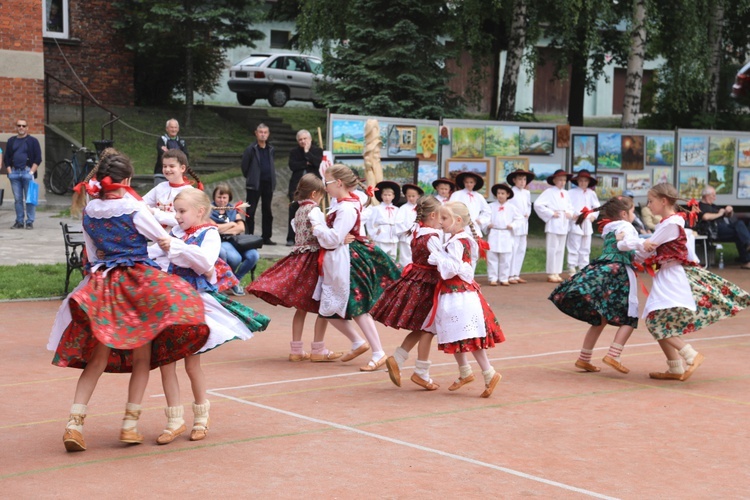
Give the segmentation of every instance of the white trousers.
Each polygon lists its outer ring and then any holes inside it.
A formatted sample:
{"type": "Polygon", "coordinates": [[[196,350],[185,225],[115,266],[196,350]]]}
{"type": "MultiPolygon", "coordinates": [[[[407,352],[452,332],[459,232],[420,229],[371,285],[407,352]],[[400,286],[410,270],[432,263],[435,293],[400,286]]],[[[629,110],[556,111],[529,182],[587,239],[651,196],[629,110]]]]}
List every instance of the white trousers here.
{"type": "Polygon", "coordinates": [[[401,266],[406,267],[407,265],[412,263],[412,258],[411,243],[409,242],[399,241],[398,245],[399,257],[398,261],[401,266]]]}
{"type": "Polygon", "coordinates": [[[524,259],[527,247],[527,235],[521,235],[517,236],[514,236],[513,249],[511,254],[510,271],[510,277],[519,277],[521,272],[524,259]]]}
{"type": "Polygon", "coordinates": [[[558,274],[562,272],[566,240],[567,234],[562,234],[546,233],[546,271],[548,275],[554,274],[558,274]]]}
{"type": "Polygon", "coordinates": [[[569,232],[566,245],[568,253],[567,259],[568,267],[577,267],[580,269],[589,264],[590,259],[592,236],[590,235],[585,235],[570,233],[569,232]]]}
{"type": "Polygon", "coordinates": [[[490,282],[506,282],[509,280],[510,264],[512,256],[512,252],[507,252],[503,253],[487,251],[487,263],[488,277],[490,282]]]}
{"type": "Polygon", "coordinates": [[[373,243],[391,257],[395,262],[397,258],[398,243],[378,242],[377,241],[373,243]]]}

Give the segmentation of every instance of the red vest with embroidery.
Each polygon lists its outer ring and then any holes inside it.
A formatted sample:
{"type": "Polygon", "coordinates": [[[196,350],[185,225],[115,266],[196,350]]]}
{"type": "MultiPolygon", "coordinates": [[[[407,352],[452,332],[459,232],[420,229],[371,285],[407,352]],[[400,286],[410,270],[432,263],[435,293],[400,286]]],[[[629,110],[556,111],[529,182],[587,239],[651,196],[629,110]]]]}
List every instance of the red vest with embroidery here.
{"type": "MultiPolygon", "coordinates": [[[[442,281],[440,285],[440,293],[459,293],[471,291],[479,291],[480,287],[474,280],[469,284],[457,275],[453,277],[442,281]]],[[[457,240],[462,244],[463,250],[462,257],[462,262],[471,264],[471,247],[468,238],[461,238],[457,240]]]]}
{"type": "Polygon", "coordinates": [[[678,226],[679,232],[679,236],[675,239],[658,246],[656,250],[656,255],[648,260],[660,266],[666,262],[677,261],[685,263],[692,263],[688,258],[687,241],[686,235],[684,229],[678,226]]]}

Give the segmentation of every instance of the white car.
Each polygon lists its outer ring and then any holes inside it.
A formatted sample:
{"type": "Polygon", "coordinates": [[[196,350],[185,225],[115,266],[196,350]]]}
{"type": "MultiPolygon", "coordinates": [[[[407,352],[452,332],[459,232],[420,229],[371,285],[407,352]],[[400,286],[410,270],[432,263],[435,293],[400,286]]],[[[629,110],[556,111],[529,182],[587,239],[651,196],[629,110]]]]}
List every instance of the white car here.
{"type": "Polygon", "coordinates": [[[288,54],[254,54],[230,67],[230,78],[227,85],[231,91],[236,93],[239,104],[250,107],[257,99],[267,99],[272,107],[283,107],[288,100],[308,101],[313,103],[316,107],[323,107],[318,101],[314,89],[316,81],[321,73],[322,61],[316,57],[298,54],[286,53],[288,54]]]}

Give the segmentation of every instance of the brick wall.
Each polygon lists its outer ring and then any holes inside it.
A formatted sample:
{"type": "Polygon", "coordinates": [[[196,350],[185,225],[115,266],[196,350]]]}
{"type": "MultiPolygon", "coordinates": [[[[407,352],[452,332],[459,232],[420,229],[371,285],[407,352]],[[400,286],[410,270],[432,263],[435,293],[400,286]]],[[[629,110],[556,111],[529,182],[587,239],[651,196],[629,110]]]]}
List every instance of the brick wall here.
{"type": "Polygon", "coordinates": [[[3,117],[0,127],[0,131],[15,134],[16,130],[15,125],[17,119],[23,118],[27,120],[29,125],[29,133],[33,135],[44,134],[44,111],[43,100],[44,84],[42,80],[38,80],[22,78],[8,78],[0,77],[0,89],[6,89],[10,92],[0,91],[0,117],[3,117]]]}
{"type": "MultiPolygon", "coordinates": [[[[85,94],[67,63],[69,63],[94,97],[104,105],[132,106],[134,102],[133,61],[132,53],[125,48],[124,38],[110,26],[116,15],[116,10],[111,4],[111,0],[69,0],[70,12],[70,40],[45,40],[44,45],[45,71],[54,75],[85,94]]],[[[51,81],[50,91],[50,102],[57,104],[79,104],[79,97],[64,87],[51,81]]]]}

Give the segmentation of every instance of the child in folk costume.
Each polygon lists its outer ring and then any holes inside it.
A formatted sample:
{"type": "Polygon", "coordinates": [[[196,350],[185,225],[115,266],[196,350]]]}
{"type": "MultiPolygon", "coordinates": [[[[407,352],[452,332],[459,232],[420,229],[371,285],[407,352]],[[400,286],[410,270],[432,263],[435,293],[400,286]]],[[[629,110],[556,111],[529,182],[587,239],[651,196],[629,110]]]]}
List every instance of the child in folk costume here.
{"type": "MultiPolygon", "coordinates": [[[[635,251],[641,245],[638,233],[632,224],[635,214],[635,208],[631,199],[624,196],[619,196],[610,199],[600,207],[594,209],[592,213],[600,212],[603,218],[599,225],[605,242],[601,256],[561,284],[548,297],[563,313],[591,325],[585,336],[579,357],[575,363],[576,367],[589,372],[599,372],[600,368],[591,363],[593,349],[607,323],[619,328],[603,362],[624,374],[630,370],[621,364],[620,357],[623,347],[638,324],[638,303],[635,273],[633,267],[635,251]]],[[[589,212],[580,213],[575,223],[584,224],[589,217],[589,212]]]]}
{"type": "Polygon", "coordinates": [[[329,211],[325,224],[309,216],[314,235],[318,238],[323,254],[321,273],[313,298],[320,301],[319,313],[353,342],[350,352],[341,357],[341,361],[348,361],[362,354],[372,347],[373,353],[371,361],[359,370],[364,371],[374,371],[381,367],[386,360],[375,324],[369,312],[386,287],[398,278],[400,273],[394,262],[378,247],[367,245],[359,235],[359,217],[361,206],[359,199],[351,192],[358,183],[358,179],[352,170],[344,165],[337,164],[328,168],[325,173],[325,186],[329,195],[337,199],[337,203],[329,211]],[[350,319],[357,323],[362,330],[368,342],[361,339],[355,330],[350,319]],[[347,246],[346,238],[349,233],[356,239],[347,246]]]}
{"type": "Polygon", "coordinates": [[[647,268],[654,266],[658,268],[643,313],[648,330],[658,342],[667,359],[668,371],[650,373],[650,378],[686,381],[703,361],[704,357],[681,339],[682,335],[696,331],[722,319],[733,316],[750,304],[750,295],[734,284],[700,267],[689,259],[684,228],[685,220],[677,211],[678,194],[674,186],[665,183],[654,186],[648,193],[648,205],[654,215],[663,217],[651,237],[641,243],[646,252],[656,252],[644,262],[647,268]]]}
{"type": "Polygon", "coordinates": [[[490,212],[489,205],[484,196],[479,193],[485,183],[481,175],[469,171],[459,173],[456,177],[456,184],[460,190],[454,192],[450,197],[450,201],[464,203],[468,208],[475,231],[480,238],[483,234],[483,231],[489,221],[490,212]]]}
{"type": "Polygon", "coordinates": [[[371,311],[373,318],[387,326],[398,329],[406,329],[410,331],[393,355],[387,358],[386,365],[390,378],[397,386],[401,387],[401,370],[408,357],[409,351],[419,344],[415,370],[411,378],[414,383],[429,391],[437,389],[439,385],[431,380],[429,373],[430,365],[429,356],[430,346],[435,333],[434,323],[429,329],[422,329],[426,319],[431,310],[436,286],[440,276],[435,265],[428,263],[429,254],[440,252],[442,248],[442,234],[439,215],[440,203],[434,196],[422,196],[416,203],[416,223],[411,243],[413,260],[404,270],[402,276],[385,290],[371,311]]]}
{"type": "Polygon", "coordinates": [[[559,168],[553,175],[547,178],[547,183],[553,186],[542,192],[534,203],[534,209],[537,215],[545,222],[546,244],[546,271],[548,275],[547,282],[560,283],[564,280],[558,275],[562,272],[565,244],[569,228],[569,222],[573,217],[573,209],[568,192],[564,188],[566,182],[572,176],[559,168]]]}
{"type": "Polygon", "coordinates": [[[532,207],[530,193],[526,187],[535,177],[535,173],[522,170],[516,170],[508,175],[506,179],[508,184],[512,186],[513,195],[509,200],[511,205],[513,205],[521,215],[523,219],[513,230],[513,247],[510,266],[510,271],[509,284],[524,284],[528,282],[520,276],[526,252],[529,227],[528,221],[532,207]]]}
{"type": "Polygon", "coordinates": [[[293,197],[300,205],[292,221],[292,227],[295,233],[295,243],[289,255],[278,261],[247,287],[247,291],[274,306],[278,305],[296,309],[292,324],[292,339],[290,343],[291,352],[288,359],[293,362],[309,360],[316,362],[327,362],[341,358],[345,353],[330,351],[326,348],[324,340],[327,322],[321,315],[316,318],[311,353],[304,352],[302,337],[305,320],[307,313],[319,314],[319,301],[312,299],[319,276],[319,268],[320,244],[312,232],[312,218],[320,224],[325,224],[325,217],[318,206],[325,193],[324,184],[320,178],[313,174],[305,174],[300,180],[293,197]]]}
{"type": "MultiPolygon", "coordinates": [[[[201,354],[232,340],[253,338],[253,332],[265,330],[270,321],[267,317],[218,293],[216,286],[211,283],[216,281],[214,265],[219,257],[221,241],[217,226],[210,220],[211,200],[202,190],[184,190],[175,197],[173,206],[178,224],[172,231],[174,237],[158,241],[159,247],[164,253],[159,259],[161,265],[173,274],[182,278],[198,292],[204,304],[206,322],[210,329],[210,336],[204,346],[194,354],[185,358],[185,369],[190,380],[194,398],[193,404],[194,422],[190,436],[191,441],[203,440],[209,430],[209,415],[210,403],[206,397],[206,381],[201,366],[201,354]]],[[[170,443],[186,430],[175,363],[160,366],[162,382],[167,402],[165,413],[168,419],[166,427],[156,441],[161,445],[170,443]]]]}
{"type": "Polygon", "coordinates": [[[120,436],[121,443],[140,444],[144,439],[137,429],[141,405],[151,369],[184,358],[201,348],[208,338],[209,329],[204,320],[203,304],[197,292],[180,278],[162,272],[157,264],[148,257],[147,240],[169,239],[168,235],[130,185],[134,170],[128,158],[113,150],[107,150],[84,183],[77,185],[72,211],[81,210],[87,193],[92,198],[83,210],[84,241],[89,260],[87,276],[65,300],[58,311],[47,348],[56,352],[52,364],[83,369],[77,385],[68,423],[62,438],[67,451],[82,451],[86,449],[82,431],[89,401],[102,372],[131,373],[127,403],[120,436]]]}
{"type": "Polygon", "coordinates": [[[162,172],[168,180],[157,185],[143,197],[145,204],[152,208],[152,212],[157,219],[164,227],[169,228],[177,225],[174,214],[173,201],[177,194],[186,189],[193,188],[193,184],[185,177],[186,173],[195,179],[197,188],[202,190],[203,186],[197,174],[189,167],[187,157],[180,149],[167,150],[162,157],[162,172]]]}
{"type": "Polygon", "coordinates": [[[449,201],[452,194],[456,188],[456,184],[452,180],[445,178],[440,178],[432,182],[432,185],[435,190],[434,196],[442,205],[449,201]]]}
{"type": "Polygon", "coordinates": [[[398,237],[396,227],[398,208],[393,204],[399,201],[400,197],[400,186],[396,183],[392,181],[382,181],[376,184],[375,197],[381,204],[369,208],[371,212],[367,225],[367,231],[370,238],[376,245],[395,261],[397,259],[398,245],[398,237]]]}
{"type": "Polygon", "coordinates": [[[441,251],[430,255],[428,262],[437,266],[441,279],[438,288],[439,294],[424,328],[428,328],[434,323],[437,334],[439,349],[448,354],[453,354],[459,366],[459,378],[448,388],[452,392],[475,379],[466,357],[467,352],[471,352],[481,368],[486,387],[480,397],[488,398],[501,378],[490,363],[485,350],[506,339],[494,314],[480,292],[480,287],[474,280],[474,266],[478,256],[477,235],[466,232],[467,226],[475,233],[468,209],[463,203],[450,201],[440,209],[441,226],[449,239],[441,251]]]}
{"type": "Polygon", "coordinates": [[[487,254],[487,267],[489,283],[492,286],[497,286],[498,282],[503,286],[510,286],[509,280],[510,268],[514,240],[513,235],[514,230],[526,221],[517,210],[509,201],[515,195],[511,187],[504,183],[492,186],[491,191],[496,200],[489,205],[491,214],[488,226],[489,233],[487,239],[489,246],[489,250],[487,254]]]}
{"type": "Polygon", "coordinates": [[[597,179],[590,174],[587,169],[582,169],[570,180],[578,188],[568,191],[576,219],[585,209],[588,216],[583,219],[582,224],[577,224],[575,220],[571,221],[566,245],[568,253],[568,270],[571,275],[589,264],[591,248],[591,240],[593,232],[592,222],[596,217],[596,209],[601,205],[593,188],[597,185],[597,179]]]}
{"type": "Polygon", "coordinates": [[[405,184],[401,187],[406,199],[406,203],[398,208],[396,228],[399,240],[398,246],[399,252],[399,265],[405,267],[412,262],[411,244],[413,235],[412,230],[416,220],[416,203],[419,198],[424,195],[423,189],[414,184],[405,184]]]}

